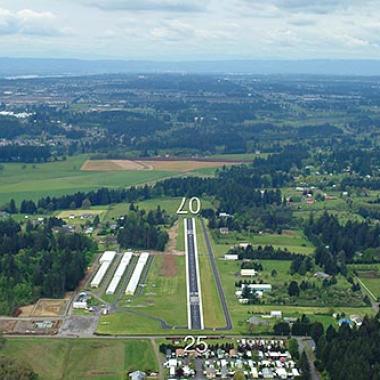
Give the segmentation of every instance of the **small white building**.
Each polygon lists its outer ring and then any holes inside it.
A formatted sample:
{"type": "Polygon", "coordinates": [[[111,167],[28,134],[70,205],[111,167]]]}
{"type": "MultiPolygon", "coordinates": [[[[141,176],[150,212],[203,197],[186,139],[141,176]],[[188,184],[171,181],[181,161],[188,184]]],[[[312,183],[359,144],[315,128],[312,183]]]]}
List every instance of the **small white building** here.
{"type": "Polygon", "coordinates": [[[87,301],[85,300],[81,301],[74,301],[73,304],[73,308],[76,309],[87,309],[87,301]]]}
{"type": "Polygon", "coordinates": [[[254,269],[241,269],[240,274],[240,276],[245,277],[253,277],[257,275],[257,271],[254,269]]]}
{"type": "Polygon", "coordinates": [[[227,260],[231,261],[235,261],[239,260],[239,255],[237,254],[225,254],[224,259],[227,260]]]}
{"type": "Polygon", "coordinates": [[[267,291],[271,291],[272,289],[272,285],[268,284],[251,284],[245,285],[247,284],[242,284],[241,289],[243,290],[247,285],[249,289],[253,291],[260,291],[264,292],[267,291]]]}
{"type": "Polygon", "coordinates": [[[282,312],[280,311],[271,311],[270,314],[271,317],[274,318],[282,318],[282,312]]]}

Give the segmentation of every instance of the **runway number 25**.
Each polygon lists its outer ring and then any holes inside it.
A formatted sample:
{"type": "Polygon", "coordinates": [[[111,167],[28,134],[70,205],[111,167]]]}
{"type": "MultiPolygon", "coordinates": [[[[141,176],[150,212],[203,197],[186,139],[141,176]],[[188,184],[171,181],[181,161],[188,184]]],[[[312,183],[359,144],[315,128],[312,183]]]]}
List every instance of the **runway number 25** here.
{"type": "Polygon", "coordinates": [[[181,215],[190,213],[195,215],[199,213],[201,209],[201,202],[199,198],[197,197],[193,197],[189,200],[188,205],[188,210],[184,210],[187,202],[187,198],[183,197],[180,205],[177,211],[177,214],[181,214],[181,215]]]}
{"type": "Polygon", "coordinates": [[[207,340],[207,336],[199,336],[196,338],[193,336],[189,335],[184,338],[185,343],[187,343],[185,350],[186,353],[195,349],[198,353],[202,354],[206,353],[208,349],[208,345],[205,340],[206,338],[207,340]]]}

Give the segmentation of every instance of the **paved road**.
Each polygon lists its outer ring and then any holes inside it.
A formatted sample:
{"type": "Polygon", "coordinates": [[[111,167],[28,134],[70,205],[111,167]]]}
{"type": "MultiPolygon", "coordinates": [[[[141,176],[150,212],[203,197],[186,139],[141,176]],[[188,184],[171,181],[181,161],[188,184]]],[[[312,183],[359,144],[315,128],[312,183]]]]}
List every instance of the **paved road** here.
{"type": "Polygon", "coordinates": [[[187,262],[188,296],[188,301],[190,305],[189,310],[190,323],[189,325],[190,329],[200,330],[203,329],[203,322],[201,306],[201,294],[200,292],[198,267],[196,251],[195,234],[195,223],[194,219],[185,219],[186,227],[186,234],[185,238],[187,241],[187,250],[186,254],[187,262]]]}
{"type": "Polygon", "coordinates": [[[233,327],[232,322],[227,303],[223,287],[221,281],[219,273],[213,252],[209,236],[203,219],[201,219],[201,222],[205,240],[207,248],[212,269],[213,273],[216,283],[218,291],[219,296],[223,310],[226,322],[226,326],[222,328],[218,328],[215,330],[231,330],[233,327]]]}
{"type": "Polygon", "coordinates": [[[309,337],[300,337],[296,338],[298,342],[301,354],[304,350],[305,352],[309,363],[310,371],[310,380],[321,380],[321,377],[314,364],[315,358],[316,360],[315,355],[312,347],[315,345],[313,340],[309,337]]]}

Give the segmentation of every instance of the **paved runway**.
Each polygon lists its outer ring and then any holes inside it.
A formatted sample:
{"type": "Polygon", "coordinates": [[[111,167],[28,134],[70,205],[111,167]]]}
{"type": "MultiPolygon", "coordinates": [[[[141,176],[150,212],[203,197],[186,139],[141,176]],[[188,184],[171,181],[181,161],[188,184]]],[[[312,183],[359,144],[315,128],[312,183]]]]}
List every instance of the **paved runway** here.
{"type": "Polygon", "coordinates": [[[185,219],[186,227],[186,234],[185,238],[187,241],[186,250],[187,266],[188,295],[189,309],[189,328],[192,329],[199,330],[204,328],[203,321],[201,301],[200,282],[198,270],[197,254],[197,250],[195,236],[195,219],[185,219]]]}

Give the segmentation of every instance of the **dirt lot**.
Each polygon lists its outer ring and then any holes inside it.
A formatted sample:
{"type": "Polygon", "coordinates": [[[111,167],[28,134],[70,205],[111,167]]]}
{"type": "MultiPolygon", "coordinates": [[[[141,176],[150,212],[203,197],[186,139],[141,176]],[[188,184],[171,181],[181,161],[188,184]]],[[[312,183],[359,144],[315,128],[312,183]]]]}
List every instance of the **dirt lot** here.
{"type": "Polygon", "coordinates": [[[138,161],[132,160],[87,160],[82,166],[81,170],[86,171],[107,171],[146,170],[169,171],[178,171],[183,172],[206,168],[217,168],[222,167],[225,165],[229,165],[238,164],[238,162],[211,161],[183,160],[156,160],[145,160],[138,161]]]}
{"type": "Polygon", "coordinates": [[[0,333],[5,334],[9,334],[13,332],[17,322],[16,320],[0,320],[0,333]]]}
{"type": "Polygon", "coordinates": [[[51,321],[47,320],[16,320],[14,319],[10,320],[4,319],[0,319],[0,333],[7,334],[14,334],[23,335],[27,334],[42,335],[52,335],[57,334],[59,328],[61,324],[60,320],[51,321]]]}
{"type": "Polygon", "coordinates": [[[166,277],[175,277],[177,274],[177,268],[176,261],[176,257],[172,255],[164,255],[164,258],[160,272],[161,274],[162,275],[166,277]]]}
{"type": "Polygon", "coordinates": [[[52,317],[63,316],[66,308],[69,301],[68,299],[59,300],[49,299],[40,299],[35,305],[33,310],[31,314],[32,317],[52,317]]]}

